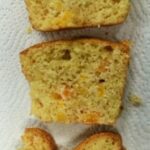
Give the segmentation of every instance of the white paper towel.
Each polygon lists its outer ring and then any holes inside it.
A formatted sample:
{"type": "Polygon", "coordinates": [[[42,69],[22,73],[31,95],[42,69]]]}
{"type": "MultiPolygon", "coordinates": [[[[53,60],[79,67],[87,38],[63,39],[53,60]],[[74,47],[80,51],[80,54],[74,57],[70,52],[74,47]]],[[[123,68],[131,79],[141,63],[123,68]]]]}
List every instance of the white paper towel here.
{"type": "Polygon", "coordinates": [[[30,110],[30,98],[28,94],[28,84],[21,72],[18,55],[20,51],[38,42],[41,42],[46,40],[66,38],[81,36],[92,36],[115,40],[130,39],[134,42],[134,46],[131,52],[131,60],[127,85],[125,98],[124,99],[124,110],[116,125],[116,127],[121,134],[122,135],[125,147],[129,150],[150,150],[150,73],[150,0],[132,0],[132,4],[131,11],[127,20],[123,25],[119,25],[112,27],[96,29],[97,28],[64,31],[49,33],[41,33],[34,30],[30,35],[26,31],[29,25],[27,14],[23,0],[0,0],[0,150],[15,150],[21,135],[25,127],[41,127],[52,133],[61,150],[71,150],[79,141],[95,132],[103,130],[107,130],[107,127],[94,126],[78,125],[48,124],[44,124],[37,120],[29,116],[30,110]],[[130,91],[140,96],[142,99],[143,104],[137,108],[131,105],[128,100],[127,96],[130,91]]]}

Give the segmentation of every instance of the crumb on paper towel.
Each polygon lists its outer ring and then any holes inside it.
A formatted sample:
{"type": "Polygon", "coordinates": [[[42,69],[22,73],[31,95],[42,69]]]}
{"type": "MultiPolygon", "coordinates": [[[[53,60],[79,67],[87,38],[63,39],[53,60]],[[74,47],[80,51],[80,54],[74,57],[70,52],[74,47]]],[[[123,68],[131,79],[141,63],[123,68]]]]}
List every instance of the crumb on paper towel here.
{"type": "Polygon", "coordinates": [[[101,28],[101,25],[100,24],[96,27],[101,28]]]}
{"type": "Polygon", "coordinates": [[[34,29],[30,26],[29,26],[26,31],[28,34],[31,34],[33,30],[34,29]]]}
{"type": "Polygon", "coordinates": [[[129,101],[133,104],[131,105],[138,106],[142,105],[142,99],[138,96],[131,94],[129,97],[129,101]]]}

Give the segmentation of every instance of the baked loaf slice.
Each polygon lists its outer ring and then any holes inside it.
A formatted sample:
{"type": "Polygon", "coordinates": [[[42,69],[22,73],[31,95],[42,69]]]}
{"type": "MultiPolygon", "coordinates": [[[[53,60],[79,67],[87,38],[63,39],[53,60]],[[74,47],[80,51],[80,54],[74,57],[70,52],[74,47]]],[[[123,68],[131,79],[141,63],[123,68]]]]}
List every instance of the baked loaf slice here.
{"type": "Polygon", "coordinates": [[[96,134],[90,137],[79,144],[74,150],[124,150],[123,147],[122,143],[122,139],[121,139],[120,135],[119,135],[115,133],[108,132],[104,132],[102,133],[96,134]]]}
{"type": "Polygon", "coordinates": [[[55,150],[57,149],[54,141],[50,134],[43,130],[38,128],[27,128],[25,131],[24,135],[22,137],[22,147],[18,150],[55,150]]]}
{"type": "Polygon", "coordinates": [[[33,28],[38,29],[36,30],[46,31],[57,30],[67,28],[77,28],[95,26],[103,25],[101,26],[109,25],[118,24],[124,21],[128,13],[129,9],[129,0],[25,0],[27,7],[28,12],[29,10],[29,18],[32,24],[33,28]]]}
{"type": "Polygon", "coordinates": [[[129,54],[129,48],[127,43],[120,43],[100,40],[98,39],[75,39],[77,40],[64,41],[58,41],[43,43],[31,47],[24,51],[20,54],[22,69],[24,73],[30,84],[31,89],[32,105],[32,113],[39,118],[44,121],[64,122],[67,123],[75,122],[107,124],[111,124],[115,122],[120,112],[121,104],[121,98],[122,98],[125,81],[128,66],[129,54]]]}

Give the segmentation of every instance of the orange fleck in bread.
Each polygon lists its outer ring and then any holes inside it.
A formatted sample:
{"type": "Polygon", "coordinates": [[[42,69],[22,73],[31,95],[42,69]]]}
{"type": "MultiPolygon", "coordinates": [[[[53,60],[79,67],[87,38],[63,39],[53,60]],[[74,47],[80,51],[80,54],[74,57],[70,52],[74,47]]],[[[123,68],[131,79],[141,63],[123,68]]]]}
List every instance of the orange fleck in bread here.
{"type": "Polygon", "coordinates": [[[117,42],[105,41],[98,39],[75,39],[77,40],[59,41],[55,41],[51,42],[43,43],[33,46],[22,52],[20,54],[22,69],[30,85],[30,92],[32,100],[32,114],[39,118],[43,121],[62,122],[67,123],[74,123],[101,124],[110,124],[114,123],[119,115],[122,102],[121,100],[122,98],[124,87],[128,66],[129,56],[129,46],[124,42],[117,42]]]}
{"type": "Polygon", "coordinates": [[[53,139],[50,134],[43,130],[38,128],[27,128],[25,131],[24,135],[22,137],[22,147],[18,150],[57,150],[55,143],[53,139]]]}
{"type": "Polygon", "coordinates": [[[105,132],[101,132],[103,133],[96,134],[88,138],[79,144],[74,150],[124,150],[122,143],[122,139],[121,139],[120,135],[116,134],[117,133],[105,132]]]}
{"type": "Polygon", "coordinates": [[[95,26],[100,26],[111,25],[120,23],[124,21],[128,13],[129,9],[129,0],[91,0],[59,0],[25,0],[29,14],[29,17],[32,25],[35,29],[43,31],[49,31],[62,29],[69,28],[77,28],[95,26]]]}

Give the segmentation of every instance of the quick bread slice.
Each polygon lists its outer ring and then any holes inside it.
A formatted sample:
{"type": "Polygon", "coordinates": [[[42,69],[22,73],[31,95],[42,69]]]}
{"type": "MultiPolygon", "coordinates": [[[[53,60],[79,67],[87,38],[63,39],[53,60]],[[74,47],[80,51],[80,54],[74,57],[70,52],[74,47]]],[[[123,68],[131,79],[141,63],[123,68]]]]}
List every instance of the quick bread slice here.
{"type": "Polygon", "coordinates": [[[24,135],[22,137],[22,147],[19,148],[19,150],[57,150],[55,143],[51,135],[42,129],[38,128],[27,128],[25,131],[24,135]]]}
{"type": "Polygon", "coordinates": [[[122,140],[120,135],[116,133],[108,132],[101,132],[103,133],[96,134],[88,138],[79,144],[74,150],[124,150],[122,143],[122,140]]]}
{"type": "Polygon", "coordinates": [[[29,12],[29,18],[33,27],[37,30],[43,31],[47,31],[58,30],[68,28],[79,28],[84,27],[99,26],[103,26],[117,24],[121,23],[125,20],[127,16],[129,11],[129,7],[130,3],[129,0],[25,0],[28,12],[29,12]]]}
{"type": "Polygon", "coordinates": [[[99,39],[76,39],[72,40],[66,40],[43,43],[33,46],[22,52],[20,54],[22,69],[26,77],[29,82],[31,91],[30,92],[32,100],[32,114],[44,121],[48,121],[70,123],[83,123],[96,124],[94,123],[103,124],[110,124],[114,123],[119,115],[122,103],[121,99],[122,99],[126,76],[128,67],[129,55],[129,47],[127,43],[119,42],[104,41],[99,39]]]}

